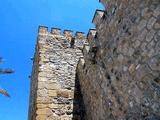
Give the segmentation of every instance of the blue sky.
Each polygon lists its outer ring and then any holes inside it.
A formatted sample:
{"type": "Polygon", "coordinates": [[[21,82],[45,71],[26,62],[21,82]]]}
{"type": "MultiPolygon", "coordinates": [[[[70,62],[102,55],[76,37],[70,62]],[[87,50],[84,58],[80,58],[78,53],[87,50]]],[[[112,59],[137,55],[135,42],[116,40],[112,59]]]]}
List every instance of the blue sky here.
{"type": "Polygon", "coordinates": [[[1,0],[0,3],[0,55],[5,59],[5,63],[0,65],[0,68],[12,68],[16,71],[15,74],[9,75],[0,75],[0,87],[4,88],[11,94],[11,98],[7,98],[1,95],[0,96],[0,120],[27,120],[28,112],[28,105],[30,86],[30,82],[28,76],[31,74],[32,62],[30,59],[34,54],[35,45],[36,41],[38,25],[44,25],[49,27],[49,29],[52,27],[58,27],[62,29],[62,30],[66,29],[70,29],[76,31],[81,31],[87,33],[89,28],[95,27],[91,23],[94,13],[96,9],[103,9],[102,5],[96,0],[1,0]]]}

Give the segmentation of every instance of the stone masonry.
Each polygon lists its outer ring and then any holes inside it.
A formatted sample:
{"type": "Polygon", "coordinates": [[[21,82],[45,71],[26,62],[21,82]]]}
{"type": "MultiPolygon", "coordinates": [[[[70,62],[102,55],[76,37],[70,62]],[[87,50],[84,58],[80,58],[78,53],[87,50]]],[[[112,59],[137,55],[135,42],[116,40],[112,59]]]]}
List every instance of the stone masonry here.
{"type": "Polygon", "coordinates": [[[97,10],[93,19],[93,23],[96,25],[96,29],[91,29],[88,34],[88,40],[90,46],[85,46],[83,52],[84,58],[81,58],[78,65],[77,74],[81,86],[81,90],[83,95],[86,112],[87,120],[160,120],[160,1],[158,0],[100,0],[101,4],[102,2],[106,10],[97,10]]]}
{"type": "Polygon", "coordinates": [[[40,26],[39,28],[37,45],[33,65],[33,70],[31,80],[30,106],[29,113],[29,120],[78,120],[83,119],[83,109],[81,103],[81,95],[78,89],[79,84],[75,81],[76,73],[76,68],[79,58],[83,56],[81,50],[84,44],[86,44],[86,38],[82,32],[77,32],[74,38],[73,34],[72,36],[72,31],[66,29],[63,34],[60,33],[60,29],[56,28],[52,29],[51,33],[49,32],[47,27],[40,26]],[[75,46],[71,46],[71,41],[73,42],[75,38],[74,45],[75,46]]]}
{"type": "Polygon", "coordinates": [[[92,21],[96,27],[95,29],[90,29],[86,38],[82,32],[77,32],[74,37],[72,30],[64,30],[63,34],[61,34],[61,30],[57,28],[53,28],[49,33],[47,27],[39,26],[38,37],[34,59],[31,80],[30,105],[29,110],[29,116],[28,120],[160,120],[160,0],[99,0],[104,6],[105,10],[96,10],[95,14],[92,21]]]}

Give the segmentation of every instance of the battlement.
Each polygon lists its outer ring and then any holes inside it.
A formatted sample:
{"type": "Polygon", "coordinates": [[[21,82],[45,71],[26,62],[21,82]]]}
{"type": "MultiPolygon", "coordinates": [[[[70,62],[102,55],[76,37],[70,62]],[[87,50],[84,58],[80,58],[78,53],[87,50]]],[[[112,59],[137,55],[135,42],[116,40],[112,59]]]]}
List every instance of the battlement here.
{"type": "Polygon", "coordinates": [[[97,9],[94,15],[92,22],[93,23],[96,25],[98,25],[101,21],[101,19],[104,15],[104,11],[103,10],[99,10],[97,9]]]}
{"type": "Polygon", "coordinates": [[[76,32],[75,34],[75,38],[80,39],[85,39],[85,33],[83,32],[76,32]]]}
{"type": "Polygon", "coordinates": [[[48,35],[52,37],[54,36],[57,39],[59,39],[65,48],[74,47],[72,48],[76,47],[77,49],[77,47],[82,49],[84,44],[88,44],[87,40],[86,39],[85,33],[83,32],[78,32],[80,31],[75,32],[75,35],[74,32],[71,30],[66,29],[62,32],[60,28],[55,27],[51,28],[51,30],[49,33],[48,28],[49,27],[43,26],[39,26],[38,31],[38,33],[41,37],[44,36],[48,35]]]}
{"type": "Polygon", "coordinates": [[[62,32],[60,28],[51,28],[51,31],[48,31],[48,27],[43,26],[39,26],[38,33],[38,40],[33,63],[33,69],[31,77],[30,108],[29,111],[29,120],[53,120],[57,119],[62,120],[107,120],[134,119],[141,120],[145,119],[150,120],[152,119],[159,120],[160,116],[159,106],[160,108],[160,67],[159,63],[160,49],[160,25],[159,21],[160,13],[160,7],[159,0],[99,0],[104,6],[106,10],[96,10],[92,21],[95,25],[97,29],[89,29],[87,36],[87,38],[83,32],[76,32],[66,29],[62,32]]]}
{"type": "Polygon", "coordinates": [[[48,31],[48,27],[44,26],[39,26],[38,29],[38,33],[40,34],[44,34],[51,33],[53,35],[61,35],[67,38],[67,40],[71,40],[72,37],[75,37],[77,39],[86,39],[86,36],[84,32],[80,32],[80,31],[75,32],[75,35],[74,32],[71,30],[66,29],[63,31],[60,30],[62,29],[55,27],[51,28],[51,31],[48,31]]]}
{"type": "Polygon", "coordinates": [[[87,36],[87,39],[90,46],[94,45],[93,44],[97,33],[96,29],[89,29],[87,36]]]}
{"type": "Polygon", "coordinates": [[[64,30],[63,34],[67,39],[67,40],[71,41],[71,40],[73,36],[73,31],[71,30],[64,30]]]}
{"type": "Polygon", "coordinates": [[[78,62],[79,58],[83,56],[82,49],[86,42],[86,38],[84,32],[76,32],[74,35],[72,30],[64,30],[62,33],[60,28],[51,28],[51,32],[48,32],[48,27],[43,26],[39,26],[38,31],[38,37],[36,50],[33,62],[33,69],[31,79],[31,84],[30,103],[29,116],[29,120],[46,120],[44,119],[52,120],[59,119],[63,120],[65,119],[72,120],[76,118],[84,118],[83,107],[81,101],[81,95],[76,79],[75,81],[76,75],[76,69],[78,62]]]}
{"type": "Polygon", "coordinates": [[[39,26],[38,31],[38,33],[46,34],[48,31],[48,27],[44,26],[39,26]]]}
{"type": "Polygon", "coordinates": [[[59,28],[51,28],[51,33],[57,35],[61,34],[61,29],[59,28]]]}
{"type": "Polygon", "coordinates": [[[92,40],[95,36],[97,31],[95,30],[97,29],[89,29],[87,36],[88,41],[92,40]]]}

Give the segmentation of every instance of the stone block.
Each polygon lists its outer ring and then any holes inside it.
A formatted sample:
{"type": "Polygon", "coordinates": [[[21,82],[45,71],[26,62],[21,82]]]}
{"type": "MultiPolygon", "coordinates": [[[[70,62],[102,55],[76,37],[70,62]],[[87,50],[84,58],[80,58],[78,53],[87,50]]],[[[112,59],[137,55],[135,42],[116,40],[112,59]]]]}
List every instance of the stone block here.
{"type": "Polygon", "coordinates": [[[68,90],[57,90],[57,97],[61,97],[68,98],[70,93],[68,90]]]}
{"type": "Polygon", "coordinates": [[[56,35],[60,35],[61,29],[57,28],[52,28],[51,31],[52,34],[56,35]]]}
{"type": "Polygon", "coordinates": [[[36,100],[36,103],[39,104],[45,104],[52,103],[52,98],[48,96],[43,97],[45,96],[41,97],[38,96],[36,100]]]}
{"type": "Polygon", "coordinates": [[[37,104],[37,109],[47,108],[49,106],[46,104],[37,104]]]}
{"type": "Polygon", "coordinates": [[[57,90],[48,90],[48,95],[51,97],[56,97],[57,95],[57,90]]]}
{"type": "Polygon", "coordinates": [[[57,104],[51,103],[53,104],[49,104],[48,107],[52,109],[58,109],[59,108],[58,104],[57,104]]]}
{"type": "Polygon", "coordinates": [[[38,109],[36,113],[38,114],[36,115],[52,115],[53,114],[51,110],[52,109],[46,108],[42,109],[38,109]]]}
{"type": "Polygon", "coordinates": [[[46,82],[38,82],[38,89],[42,89],[45,88],[46,84],[46,82]]]}
{"type": "Polygon", "coordinates": [[[47,92],[47,90],[45,89],[40,89],[38,90],[37,91],[37,96],[40,97],[44,97],[48,95],[47,92]]]}
{"type": "Polygon", "coordinates": [[[152,29],[147,35],[146,37],[146,41],[149,42],[152,40],[156,31],[152,29]]]}
{"type": "Polygon", "coordinates": [[[157,18],[151,17],[148,22],[147,24],[147,28],[150,29],[151,29],[156,21],[156,19],[157,18]]]}
{"type": "Polygon", "coordinates": [[[50,90],[54,90],[61,89],[61,87],[62,86],[58,85],[58,83],[53,83],[47,84],[46,82],[46,89],[50,90]]]}
{"type": "Polygon", "coordinates": [[[146,26],[147,24],[147,20],[143,20],[145,19],[141,20],[138,26],[137,27],[138,31],[142,31],[146,26]]]}
{"type": "Polygon", "coordinates": [[[48,27],[43,26],[39,26],[38,32],[44,34],[46,34],[48,30],[48,27]]]}
{"type": "Polygon", "coordinates": [[[129,69],[128,69],[130,73],[133,73],[136,69],[136,68],[135,64],[131,64],[129,67],[129,69]]]}
{"type": "Polygon", "coordinates": [[[44,120],[48,117],[46,115],[37,115],[36,120],[44,120]]]}

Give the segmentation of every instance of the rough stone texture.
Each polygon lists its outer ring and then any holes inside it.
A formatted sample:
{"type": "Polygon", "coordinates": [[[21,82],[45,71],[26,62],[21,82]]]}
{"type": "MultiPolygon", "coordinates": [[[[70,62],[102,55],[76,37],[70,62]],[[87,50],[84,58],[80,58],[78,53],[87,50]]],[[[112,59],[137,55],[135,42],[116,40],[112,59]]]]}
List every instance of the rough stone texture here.
{"type": "Polygon", "coordinates": [[[84,101],[86,112],[87,120],[160,120],[160,24],[160,0],[99,0],[104,4],[105,8],[104,15],[101,17],[97,11],[93,21],[96,25],[96,34],[91,30],[88,35],[88,39],[90,46],[86,46],[83,50],[84,58],[81,58],[78,65],[77,74],[77,78],[79,79],[84,101]]]}
{"type": "Polygon", "coordinates": [[[103,4],[106,10],[97,10],[92,21],[96,25],[96,29],[90,29],[87,36],[89,45],[87,44],[83,32],[77,32],[74,38],[71,30],[65,30],[62,36],[59,28],[53,28],[50,34],[46,27],[40,27],[34,60],[31,81],[30,106],[29,113],[29,120],[160,120],[160,0],[100,0],[103,4]],[[75,46],[72,45],[74,39],[75,46]]]}
{"type": "Polygon", "coordinates": [[[82,57],[82,52],[83,44],[86,44],[86,39],[83,33],[77,31],[75,38],[75,46],[71,48],[70,43],[73,37],[71,31],[65,29],[64,35],[60,34],[60,29],[54,28],[52,29],[51,33],[48,32],[48,28],[40,26],[39,29],[39,33],[37,43],[36,51],[33,64],[33,70],[31,80],[30,106],[29,113],[29,120],[77,120],[84,119],[84,112],[81,94],[79,88],[79,84],[76,80],[76,68],[79,58],[82,57]]]}

